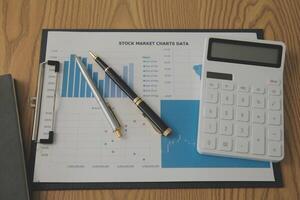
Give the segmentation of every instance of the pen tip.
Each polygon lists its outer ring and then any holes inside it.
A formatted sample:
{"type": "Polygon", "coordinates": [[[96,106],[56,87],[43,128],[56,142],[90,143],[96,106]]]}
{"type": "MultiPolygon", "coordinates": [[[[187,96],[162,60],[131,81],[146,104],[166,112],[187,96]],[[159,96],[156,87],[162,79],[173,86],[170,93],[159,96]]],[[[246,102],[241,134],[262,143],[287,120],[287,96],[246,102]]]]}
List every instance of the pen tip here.
{"type": "Polygon", "coordinates": [[[94,58],[92,59],[96,59],[97,57],[93,52],[89,50],[89,54],[94,58]]]}
{"type": "Polygon", "coordinates": [[[172,133],[172,129],[171,128],[167,128],[163,133],[164,136],[167,136],[171,134],[172,133]]]}
{"type": "Polygon", "coordinates": [[[115,130],[115,133],[118,138],[120,138],[122,135],[121,130],[119,128],[115,130]]]}

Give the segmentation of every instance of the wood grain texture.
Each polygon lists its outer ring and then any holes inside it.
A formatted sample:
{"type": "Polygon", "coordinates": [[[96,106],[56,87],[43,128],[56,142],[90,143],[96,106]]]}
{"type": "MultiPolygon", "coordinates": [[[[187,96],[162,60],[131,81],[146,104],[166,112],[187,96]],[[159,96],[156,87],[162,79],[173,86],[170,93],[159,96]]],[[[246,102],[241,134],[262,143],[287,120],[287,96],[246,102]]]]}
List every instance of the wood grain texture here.
{"type": "Polygon", "coordinates": [[[206,0],[208,1],[186,0],[76,0],[0,0],[0,74],[7,73],[12,73],[17,82],[17,90],[21,121],[27,158],[29,154],[33,117],[33,110],[29,109],[28,99],[35,94],[38,68],[41,33],[42,28],[137,28],[141,29],[150,28],[182,28],[186,29],[193,28],[197,29],[246,28],[262,28],[265,32],[265,38],[284,41],[287,46],[286,62],[284,76],[285,82],[284,86],[285,94],[284,104],[285,112],[285,137],[286,143],[285,148],[286,156],[282,164],[284,188],[210,189],[195,189],[131,190],[87,190],[65,191],[48,191],[34,192],[34,199],[48,200],[111,199],[213,199],[300,199],[300,87],[300,0],[206,0]]]}

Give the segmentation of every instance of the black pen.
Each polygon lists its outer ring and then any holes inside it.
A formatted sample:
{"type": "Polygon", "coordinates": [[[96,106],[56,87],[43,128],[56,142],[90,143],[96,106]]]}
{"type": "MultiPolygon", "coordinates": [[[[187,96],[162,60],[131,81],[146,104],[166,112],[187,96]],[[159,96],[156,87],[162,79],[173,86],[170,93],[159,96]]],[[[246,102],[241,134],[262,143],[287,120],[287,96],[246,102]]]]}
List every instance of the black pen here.
{"type": "Polygon", "coordinates": [[[90,54],[95,61],[105,72],[124,93],[131,99],[142,112],[144,117],[146,117],[151,123],[154,128],[161,134],[165,136],[168,136],[172,131],[172,129],[167,126],[163,121],[146,103],[139,97],[137,95],[126,83],[115,71],[111,68],[100,58],[90,51],[89,52],[90,54]]]}

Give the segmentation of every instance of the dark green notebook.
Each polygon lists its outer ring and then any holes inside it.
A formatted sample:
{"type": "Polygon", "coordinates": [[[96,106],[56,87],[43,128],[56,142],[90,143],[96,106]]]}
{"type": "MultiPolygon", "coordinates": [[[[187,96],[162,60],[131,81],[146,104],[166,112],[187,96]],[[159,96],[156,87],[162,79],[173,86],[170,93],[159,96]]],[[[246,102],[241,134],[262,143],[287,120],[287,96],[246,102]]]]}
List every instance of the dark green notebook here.
{"type": "Polygon", "coordinates": [[[13,79],[11,75],[1,75],[0,78],[0,199],[7,200],[29,200],[29,194],[26,175],[26,171],[23,147],[18,113],[17,104],[13,79]]]}

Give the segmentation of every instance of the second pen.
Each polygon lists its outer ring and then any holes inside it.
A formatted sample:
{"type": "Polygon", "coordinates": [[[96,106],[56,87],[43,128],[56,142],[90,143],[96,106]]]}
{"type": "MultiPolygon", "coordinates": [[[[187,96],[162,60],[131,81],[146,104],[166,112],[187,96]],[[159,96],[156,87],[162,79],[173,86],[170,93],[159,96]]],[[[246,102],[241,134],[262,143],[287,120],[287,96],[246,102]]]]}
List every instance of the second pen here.
{"type": "Polygon", "coordinates": [[[91,90],[100,106],[103,112],[113,129],[117,137],[121,137],[121,128],[120,124],[116,118],[112,110],[107,104],[99,92],[91,77],[90,77],[86,67],[82,62],[76,55],[75,58],[75,59],[79,67],[79,68],[88,84],[90,86],[91,90]]]}

